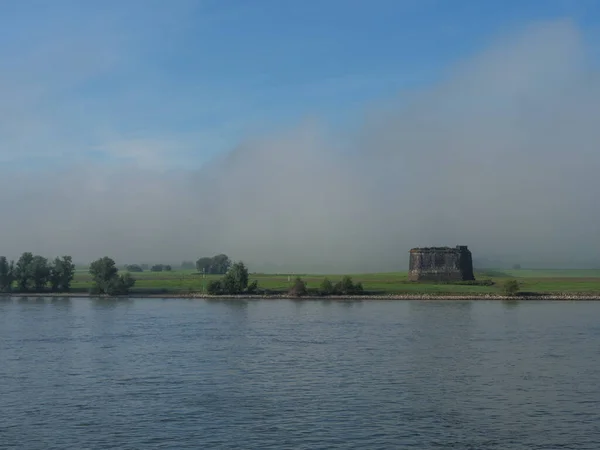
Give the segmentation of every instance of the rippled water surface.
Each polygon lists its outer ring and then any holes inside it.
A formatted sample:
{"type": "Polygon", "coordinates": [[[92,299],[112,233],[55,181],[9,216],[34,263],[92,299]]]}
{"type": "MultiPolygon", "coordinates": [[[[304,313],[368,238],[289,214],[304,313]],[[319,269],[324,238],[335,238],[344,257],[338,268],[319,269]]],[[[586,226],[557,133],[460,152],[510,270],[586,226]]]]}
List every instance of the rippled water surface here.
{"type": "Polygon", "coordinates": [[[0,448],[31,449],[201,449],[205,448],[290,449],[360,448],[365,449],[600,449],[600,302],[478,302],[386,301],[338,302],[158,300],[0,299],[0,448]]]}

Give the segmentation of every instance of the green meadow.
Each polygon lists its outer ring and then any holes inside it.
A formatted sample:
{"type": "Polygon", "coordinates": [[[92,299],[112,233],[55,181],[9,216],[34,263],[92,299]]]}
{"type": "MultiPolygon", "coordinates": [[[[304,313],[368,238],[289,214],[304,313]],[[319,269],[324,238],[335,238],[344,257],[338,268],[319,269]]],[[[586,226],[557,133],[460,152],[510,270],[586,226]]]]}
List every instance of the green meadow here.
{"type": "MultiPolygon", "coordinates": [[[[600,294],[600,270],[539,270],[522,269],[518,270],[488,270],[475,273],[476,279],[480,282],[488,281],[488,283],[476,285],[462,284],[412,282],[408,281],[406,272],[349,274],[354,282],[362,282],[365,294],[379,295],[400,294],[451,294],[455,295],[466,294],[501,294],[503,282],[509,279],[517,279],[521,292],[545,294],[600,294]]],[[[162,294],[174,294],[203,293],[209,281],[221,277],[216,275],[203,275],[191,270],[176,270],[168,272],[156,272],[146,271],[132,274],[137,281],[132,293],[137,294],[149,293],[162,294]]],[[[286,293],[297,276],[301,277],[307,284],[308,290],[316,290],[326,276],[334,283],[342,279],[341,275],[296,274],[273,274],[251,273],[249,279],[258,281],[259,290],[271,293],[286,293]]],[[[92,285],[91,275],[85,270],[77,270],[72,286],[74,292],[86,292],[92,285]]]]}

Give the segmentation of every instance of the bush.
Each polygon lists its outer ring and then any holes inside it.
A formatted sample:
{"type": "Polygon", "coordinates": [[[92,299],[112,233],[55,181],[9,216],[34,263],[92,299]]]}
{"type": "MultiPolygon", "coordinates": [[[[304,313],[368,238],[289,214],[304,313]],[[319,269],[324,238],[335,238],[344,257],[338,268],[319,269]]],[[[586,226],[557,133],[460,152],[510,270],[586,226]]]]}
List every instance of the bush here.
{"type": "Polygon", "coordinates": [[[208,283],[207,288],[207,293],[211,295],[221,295],[223,292],[222,286],[220,280],[212,280],[208,283]]]}
{"type": "Polygon", "coordinates": [[[257,292],[258,288],[258,284],[257,280],[255,280],[250,283],[245,291],[249,294],[254,294],[257,292]]]}
{"type": "Polygon", "coordinates": [[[307,290],[306,283],[299,277],[297,277],[294,282],[294,283],[290,289],[289,288],[288,294],[291,296],[297,297],[301,297],[307,295],[308,291],[307,290]]]}
{"type": "Polygon", "coordinates": [[[503,290],[506,296],[514,296],[518,293],[520,288],[519,284],[517,280],[512,279],[510,280],[506,280],[503,285],[503,290]]]}
{"type": "Polygon", "coordinates": [[[350,276],[344,276],[341,281],[336,283],[333,288],[333,294],[338,295],[360,295],[364,293],[363,287],[361,282],[354,284],[350,276]]]}
{"type": "Polygon", "coordinates": [[[324,296],[328,296],[333,294],[334,292],[334,287],[332,283],[328,278],[324,278],[322,282],[319,287],[319,294],[324,296]]]}

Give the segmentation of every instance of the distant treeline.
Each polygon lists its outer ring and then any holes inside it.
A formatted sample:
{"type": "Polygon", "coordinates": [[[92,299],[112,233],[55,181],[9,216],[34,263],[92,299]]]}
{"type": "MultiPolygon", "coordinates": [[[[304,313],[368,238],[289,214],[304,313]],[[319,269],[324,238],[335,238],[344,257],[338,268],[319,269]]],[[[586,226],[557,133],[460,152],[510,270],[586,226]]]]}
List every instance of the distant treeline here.
{"type": "Polygon", "coordinates": [[[150,266],[147,264],[128,264],[130,265],[125,265],[125,269],[130,272],[142,272],[148,270],[154,272],[171,271],[173,266],[166,264],[157,264],[150,266]]]}
{"type": "MultiPolygon", "coordinates": [[[[201,257],[196,262],[190,261],[183,261],[180,265],[181,270],[191,270],[196,269],[199,273],[223,275],[232,267],[232,261],[226,254],[219,254],[211,257],[201,257]]],[[[149,270],[155,272],[168,271],[172,271],[172,266],[167,264],[156,264],[151,266],[148,264],[130,264],[125,266],[125,269],[130,272],[141,272],[149,270]]]]}

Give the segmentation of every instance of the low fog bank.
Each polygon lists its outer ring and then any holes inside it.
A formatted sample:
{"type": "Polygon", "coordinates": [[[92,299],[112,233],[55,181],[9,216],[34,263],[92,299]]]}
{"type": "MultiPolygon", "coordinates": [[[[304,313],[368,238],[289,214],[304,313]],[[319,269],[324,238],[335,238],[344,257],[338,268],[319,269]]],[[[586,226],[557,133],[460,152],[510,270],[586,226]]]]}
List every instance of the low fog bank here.
{"type": "Polygon", "coordinates": [[[339,137],[315,120],[247,142],[199,170],[154,171],[133,167],[85,166],[27,176],[7,173],[0,181],[0,203],[5,239],[1,253],[14,257],[26,249],[49,256],[69,254],[82,263],[106,254],[122,262],[179,262],[222,252],[248,263],[252,271],[271,270],[307,272],[389,271],[406,269],[409,249],[415,246],[468,245],[480,265],[520,263],[524,266],[555,267],[600,266],[600,210],[597,198],[600,188],[600,126],[600,78],[589,66],[581,36],[574,23],[562,21],[535,25],[517,35],[503,40],[455,68],[445,83],[406,98],[399,96],[396,108],[369,107],[362,127],[339,137]]]}

